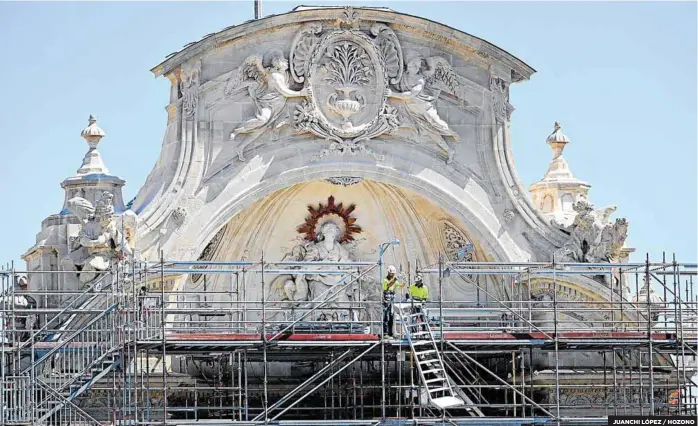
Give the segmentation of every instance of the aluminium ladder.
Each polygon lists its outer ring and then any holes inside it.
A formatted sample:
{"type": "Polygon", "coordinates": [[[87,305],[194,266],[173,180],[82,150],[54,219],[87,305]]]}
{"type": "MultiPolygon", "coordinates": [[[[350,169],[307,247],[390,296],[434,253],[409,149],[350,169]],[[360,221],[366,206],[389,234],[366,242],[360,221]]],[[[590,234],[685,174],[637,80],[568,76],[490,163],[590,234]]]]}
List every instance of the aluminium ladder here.
{"type": "Polygon", "coordinates": [[[409,344],[417,366],[421,381],[425,388],[430,403],[441,409],[445,409],[464,405],[464,401],[456,396],[446,371],[430,326],[424,308],[415,313],[411,309],[409,304],[401,304],[395,303],[395,308],[402,321],[404,332],[409,344]],[[402,311],[407,307],[408,315],[402,311]]]}

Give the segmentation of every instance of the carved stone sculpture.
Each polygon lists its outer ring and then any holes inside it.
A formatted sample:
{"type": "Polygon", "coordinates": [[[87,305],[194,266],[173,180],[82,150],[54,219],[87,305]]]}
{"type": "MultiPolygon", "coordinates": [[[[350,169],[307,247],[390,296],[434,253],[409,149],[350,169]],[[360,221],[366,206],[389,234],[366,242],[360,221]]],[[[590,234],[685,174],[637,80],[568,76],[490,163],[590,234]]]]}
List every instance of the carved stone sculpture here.
{"type": "Polygon", "coordinates": [[[622,248],[627,237],[628,223],[625,218],[620,218],[612,222],[608,219],[615,210],[615,206],[595,211],[594,206],[584,201],[578,201],[573,207],[577,214],[572,224],[566,228],[552,222],[570,235],[569,240],[559,249],[555,253],[558,260],[565,261],[594,263],[601,262],[617,262],[622,248]]]}
{"type": "Polygon", "coordinates": [[[495,120],[501,123],[509,121],[514,108],[509,102],[509,93],[508,89],[509,85],[505,80],[495,77],[490,77],[490,88],[492,99],[492,103],[495,120]]]}
{"type": "Polygon", "coordinates": [[[198,95],[200,83],[200,70],[196,68],[189,73],[183,74],[180,84],[180,90],[182,94],[182,107],[185,115],[189,116],[193,115],[198,104],[198,95]]]}
{"type": "Polygon", "coordinates": [[[181,226],[184,222],[185,218],[186,220],[187,213],[186,209],[182,207],[177,207],[172,213],[172,219],[174,222],[176,226],[181,226]]]}
{"type": "Polygon", "coordinates": [[[244,161],[243,150],[259,136],[267,125],[280,121],[278,127],[284,124],[283,120],[279,120],[285,107],[287,98],[302,97],[308,94],[307,88],[296,92],[289,87],[290,78],[288,62],[280,50],[270,50],[263,59],[257,55],[249,56],[243,63],[231,76],[224,90],[225,95],[230,95],[242,88],[247,88],[248,93],[255,103],[257,109],[255,118],[248,120],[230,134],[230,140],[235,140],[238,135],[247,134],[248,136],[236,149],[240,161],[244,161]]]}
{"type": "Polygon", "coordinates": [[[388,89],[388,97],[403,101],[406,114],[413,122],[419,134],[432,140],[447,153],[447,164],[453,161],[454,150],[445,142],[444,137],[452,138],[455,142],[459,142],[459,137],[439,115],[434,104],[439,95],[440,89],[437,83],[445,84],[452,92],[456,92],[458,84],[454,73],[447,61],[443,58],[435,56],[425,59],[421,56],[415,54],[407,60],[407,69],[401,80],[397,85],[398,93],[388,89]]]}
{"type": "MultiPolygon", "coordinates": [[[[335,205],[333,197],[329,197],[327,205],[320,203],[318,208],[308,206],[310,213],[304,224],[298,227],[298,232],[305,235],[304,242],[296,246],[282,261],[324,262],[349,262],[357,260],[352,253],[353,234],[361,232],[361,228],[355,224],[355,219],[350,215],[356,206],[351,205],[345,208],[341,203],[335,205]]],[[[348,316],[349,301],[357,300],[360,283],[349,285],[345,290],[338,289],[350,282],[350,278],[341,275],[325,273],[344,269],[339,266],[312,266],[304,265],[301,269],[317,271],[313,273],[305,273],[279,277],[270,283],[270,299],[282,302],[288,307],[307,309],[313,308],[315,304],[307,302],[322,302],[331,297],[331,301],[319,309],[319,316],[337,319],[343,318],[351,320],[359,319],[354,315],[348,316]]]]}
{"type": "Polygon", "coordinates": [[[402,66],[402,58],[397,37],[387,26],[378,23],[373,26],[369,35],[356,29],[329,30],[323,33],[321,25],[314,23],[302,28],[294,41],[291,52],[292,74],[295,81],[310,89],[308,98],[297,107],[295,117],[295,129],[300,132],[308,132],[322,138],[337,142],[330,149],[346,152],[360,151],[361,142],[394,131],[397,127],[398,121],[394,110],[387,104],[386,89],[389,79],[399,76],[402,66]]]}
{"type": "Polygon", "coordinates": [[[99,277],[100,273],[109,270],[112,260],[119,260],[133,253],[131,245],[134,239],[137,224],[135,214],[124,214],[124,233],[114,219],[113,195],[106,191],[94,206],[86,199],[79,197],[70,198],[67,203],[68,208],[82,223],[78,238],[74,240],[68,259],[78,274],[79,283],[84,286],[99,277]]]}
{"type": "MultiPolygon", "coordinates": [[[[340,268],[324,266],[310,269],[317,269],[317,274],[296,275],[294,280],[285,282],[284,289],[289,300],[304,300],[321,301],[327,298],[336,286],[340,285],[344,281],[340,275],[323,274],[322,270],[336,270],[340,268]]],[[[310,262],[347,262],[352,260],[348,252],[339,242],[341,231],[338,225],[333,222],[326,222],[320,229],[316,241],[302,247],[299,260],[310,262]]],[[[343,291],[331,303],[331,307],[339,307],[338,302],[347,302],[349,298],[348,291],[343,291]]]]}
{"type": "Polygon", "coordinates": [[[232,72],[223,92],[228,97],[245,88],[257,107],[256,116],[232,131],[229,139],[237,141],[240,135],[247,135],[246,139],[236,147],[238,158],[244,162],[243,149],[261,135],[268,126],[278,128],[289,123],[284,116],[288,98],[300,98],[294,109],[292,120],[294,128],[298,133],[310,133],[331,143],[312,159],[317,160],[332,153],[336,155],[370,155],[379,161],[384,158],[365,146],[365,141],[396,132],[401,125],[402,115],[410,121],[406,126],[417,130],[420,139],[432,140],[447,153],[447,163],[453,160],[454,150],[443,138],[459,141],[458,135],[440,116],[435,107],[435,103],[443,89],[461,97],[461,89],[456,74],[444,58],[436,56],[427,58],[417,55],[408,60],[406,69],[400,42],[391,28],[381,23],[374,23],[368,31],[361,29],[359,11],[349,8],[344,10],[337,24],[313,22],[302,27],[293,40],[287,62],[283,52],[276,50],[269,51],[263,59],[255,55],[248,57],[241,66],[232,72]],[[403,109],[400,115],[396,105],[403,109]],[[397,101],[394,106],[389,100],[397,101]]]}

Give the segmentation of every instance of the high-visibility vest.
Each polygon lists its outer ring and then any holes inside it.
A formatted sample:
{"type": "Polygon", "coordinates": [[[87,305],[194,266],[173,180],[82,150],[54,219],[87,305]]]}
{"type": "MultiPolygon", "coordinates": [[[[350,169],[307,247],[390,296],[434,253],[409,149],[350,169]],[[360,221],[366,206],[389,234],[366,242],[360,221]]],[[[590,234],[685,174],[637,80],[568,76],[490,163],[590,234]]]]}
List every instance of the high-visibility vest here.
{"type": "Polygon", "coordinates": [[[423,287],[419,287],[415,284],[410,285],[410,295],[412,299],[428,300],[428,289],[426,285],[421,286],[423,287]]]}
{"type": "Polygon", "coordinates": [[[401,287],[401,285],[397,280],[391,285],[389,285],[390,281],[386,278],[384,278],[382,282],[382,287],[384,292],[389,292],[393,293],[395,292],[397,288],[401,287]]]}

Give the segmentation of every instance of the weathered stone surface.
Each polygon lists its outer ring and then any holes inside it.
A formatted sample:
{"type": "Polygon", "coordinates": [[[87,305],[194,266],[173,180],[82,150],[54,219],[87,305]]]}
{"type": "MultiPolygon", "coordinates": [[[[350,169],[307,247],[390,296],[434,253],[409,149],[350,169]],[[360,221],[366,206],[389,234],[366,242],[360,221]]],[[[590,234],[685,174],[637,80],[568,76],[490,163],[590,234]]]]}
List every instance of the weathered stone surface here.
{"type": "Polygon", "coordinates": [[[565,235],[548,225],[528,202],[514,172],[507,143],[509,85],[534,72],[517,59],[473,37],[418,18],[405,17],[387,10],[355,9],[349,22],[342,8],[318,8],[255,21],[223,31],[175,55],[153,70],[186,87],[177,101],[181,107],[168,125],[161,157],[133,205],[142,218],[140,248],[147,256],[159,243],[170,252],[199,254],[224,224],[256,200],[292,184],[346,175],[389,184],[412,190],[454,215],[454,220],[471,233],[492,259],[520,260],[531,259],[530,241],[522,237],[522,230],[550,251],[563,242],[565,235]],[[179,229],[164,236],[159,232],[174,206],[185,206],[190,214],[179,229]],[[191,73],[200,76],[195,97],[192,91],[191,73]],[[500,101],[493,97],[492,79],[498,82],[500,101]],[[495,103],[504,101],[504,114],[495,113],[495,103]],[[505,209],[518,214],[515,221],[505,209]]]}

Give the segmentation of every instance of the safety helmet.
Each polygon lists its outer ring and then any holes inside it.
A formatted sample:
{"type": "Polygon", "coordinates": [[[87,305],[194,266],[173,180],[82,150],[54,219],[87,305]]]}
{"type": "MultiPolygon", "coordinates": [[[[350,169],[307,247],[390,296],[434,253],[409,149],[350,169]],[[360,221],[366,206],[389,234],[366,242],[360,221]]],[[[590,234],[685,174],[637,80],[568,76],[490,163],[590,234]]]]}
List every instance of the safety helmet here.
{"type": "Polygon", "coordinates": [[[397,270],[395,266],[393,265],[389,265],[387,269],[388,273],[396,274],[397,272],[397,270]]]}
{"type": "Polygon", "coordinates": [[[416,274],[415,278],[415,282],[418,283],[422,282],[423,280],[422,274],[421,273],[417,273],[419,274],[416,274]]]}

